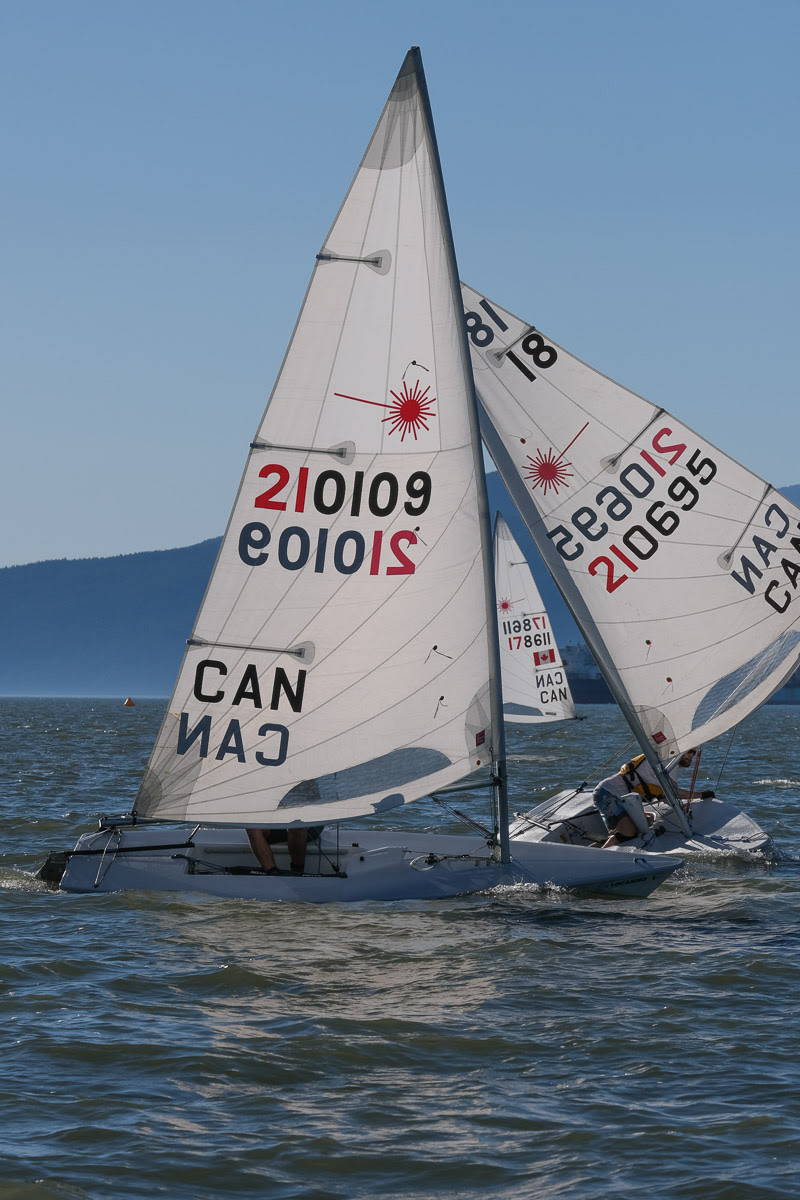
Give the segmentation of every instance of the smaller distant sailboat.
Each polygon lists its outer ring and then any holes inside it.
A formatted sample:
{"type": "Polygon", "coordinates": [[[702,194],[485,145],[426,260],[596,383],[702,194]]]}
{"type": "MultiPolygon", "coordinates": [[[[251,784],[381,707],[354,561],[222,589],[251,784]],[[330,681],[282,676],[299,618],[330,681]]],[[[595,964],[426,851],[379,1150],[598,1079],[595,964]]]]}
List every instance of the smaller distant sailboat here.
{"type": "Polygon", "coordinates": [[[537,724],[575,719],[575,707],[551,624],[528,563],[502,514],[497,513],[494,530],[495,585],[497,601],[504,719],[506,723],[537,724]]]}

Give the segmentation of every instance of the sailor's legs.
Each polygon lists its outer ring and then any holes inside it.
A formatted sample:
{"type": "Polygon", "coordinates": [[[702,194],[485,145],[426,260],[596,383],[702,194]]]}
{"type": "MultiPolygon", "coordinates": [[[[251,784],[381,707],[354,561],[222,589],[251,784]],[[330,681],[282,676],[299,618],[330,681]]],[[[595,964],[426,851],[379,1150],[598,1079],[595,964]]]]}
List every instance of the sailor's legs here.
{"type": "Polygon", "coordinates": [[[250,845],[256,858],[261,866],[266,871],[274,871],[276,867],[274,856],[268,838],[266,829],[248,828],[246,831],[250,845]]]}
{"type": "Polygon", "coordinates": [[[620,844],[638,835],[638,831],[632,819],[627,813],[620,797],[602,787],[597,787],[593,794],[593,799],[610,836],[602,843],[601,848],[609,848],[620,844]]]}

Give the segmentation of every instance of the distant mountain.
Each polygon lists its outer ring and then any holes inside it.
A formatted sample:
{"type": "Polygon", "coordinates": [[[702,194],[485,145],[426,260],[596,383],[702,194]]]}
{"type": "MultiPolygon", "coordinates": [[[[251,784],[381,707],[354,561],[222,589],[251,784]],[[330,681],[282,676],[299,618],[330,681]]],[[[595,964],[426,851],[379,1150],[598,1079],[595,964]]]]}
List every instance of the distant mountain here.
{"type": "MultiPolygon", "coordinates": [[[[168,696],[221,542],[213,538],[195,545],[174,550],[145,552],[106,558],[48,561],[0,569],[0,695],[168,696]]],[[[497,473],[487,477],[491,509],[501,511],[531,566],[560,645],[583,642],[572,618],[538,554],[497,473]]],[[[800,484],[782,489],[785,496],[800,505],[800,484]]]]}
{"type": "Polygon", "coordinates": [[[90,559],[48,561],[0,569],[0,625],[2,644],[0,659],[0,695],[105,695],[168,696],[221,540],[217,537],[186,548],[90,559]]]}

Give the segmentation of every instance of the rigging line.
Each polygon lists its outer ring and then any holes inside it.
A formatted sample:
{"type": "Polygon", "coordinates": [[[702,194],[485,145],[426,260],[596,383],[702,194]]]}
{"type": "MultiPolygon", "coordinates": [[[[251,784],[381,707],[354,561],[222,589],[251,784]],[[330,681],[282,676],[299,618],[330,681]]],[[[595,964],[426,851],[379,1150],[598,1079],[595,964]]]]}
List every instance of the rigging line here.
{"type": "Polygon", "coordinates": [[[695,786],[698,774],[702,752],[702,746],[697,748],[694,758],[694,764],[691,779],[688,790],[689,797],[686,803],[688,811],[691,811],[691,802],[695,795],[695,786]]]}
{"type": "Polygon", "coordinates": [[[460,793],[482,791],[492,786],[493,781],[490,777],[471,784],[449,786],[430,793],[431,798],[436,802],[440,802],[440,797],[460,793]]]}
{"type": "Polygon", "coordinates": [[[598,775],[620,759],[626,762],[630,750],[638,745],[636,738],[630,738],[619,750],[612,753],[594,769],[598,775]]]}
{"type": "Polygon", "coordinates": [[[756,516],[766,497],[772,489],[772,484],[766,483],[761,497],[757,503],[748,521],[742,528],[738,538],[732,547],[720,555],[718,561],[720,565],[729,566],[735,552],[756,516]]]}
{"type": "MultiPolygon", "coordinates": [[[[605,759],[596,765],[590,763],[590,768],[587,774],[588,778],[601,778],[606,769],[621,758],[625,761],[627,759],[629,751],[638,744],[635,738],[631,738],[617,751],[613,752],[605,759]]],[[[582,789],[578,788],[573,791],[572,795],[576,795],[582,789]]]]}
{"type": "Polygon", "coordinates": [[[716,784],[716,788],[719,788],[723,773],[733,742],[736,733],[739,727],[739,723],[731,728],[731,732],[726,751],[716,784]]]}
{"type": "MultiPolygon", "coordinates": [[[[612,753],[604,760],[596,765],[590,763],[590,767],[586,777],[597,779],[604,777],[605,770],[621,758],[626,762],[630,750],[638,745],[635,738],[631,738],[619,750],[612,753]]],[[[559,808],[580,793],[583,788],[579,787],[571,790],[569,795],[560,802],[559,808]]]]}
{"type": "Polygon", "coordinates": [[[444,809],[452,815],[458,818],[476,831],[488,837],[494,837],[493,832],[468,815],[456,809],[448,804],[437,795],[432,795],[432,798],[444,809]]]}
{"type": "MultiPolygon", "coordinates": [[[[341,874],[338,823],[337,824],[337,845],[335,853],[336,859],[335,863],[328,853],[320,845],[318,840],[317,846],[318,868],[321,864],[323,859],[337,876],[341,874]]],[[[321,875],[322,871],[317,871],[321,875]]]]}

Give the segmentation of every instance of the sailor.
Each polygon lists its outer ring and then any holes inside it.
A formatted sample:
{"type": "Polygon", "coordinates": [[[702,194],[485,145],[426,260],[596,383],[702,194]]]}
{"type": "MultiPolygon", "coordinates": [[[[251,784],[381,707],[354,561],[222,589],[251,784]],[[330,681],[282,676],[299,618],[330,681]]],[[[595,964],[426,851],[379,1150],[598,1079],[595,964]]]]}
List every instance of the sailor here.
{"type": "MultiPolygon", "coordinates": [[[[642,753],[622,766],[617,773],[601,781],[594,790],[593,799],[609,834],[607,840],[599,845],[603,848],[615,846],[636,837],[640,832],[626,808],[622,798],[636,792],[646,800],[655,800],[663,797],[663,791],[652,768],[642,753]]],[[[689,767],[699,750],[691,749],[682,754],[668,773],[676,795],[683,800],[692,799],[693,793],[679,786],[677,778],[678,767],[689,767]]],[[[713,792],[702,792],[703,798],[713,798],[713,792]]]]}
{"type": "Polygon", "coordinates": [[[291,874],[296,875],[303,875],[305,867],[306,851],[308,840],[317,840],[324,826],[283,829],[246,828],[246,832],[253,852],[261,867],[269,875],[282,874],[277,867],[271,845],[285,842],[289,853],[291,874]]]}

